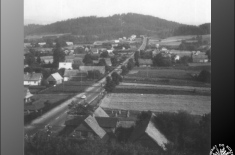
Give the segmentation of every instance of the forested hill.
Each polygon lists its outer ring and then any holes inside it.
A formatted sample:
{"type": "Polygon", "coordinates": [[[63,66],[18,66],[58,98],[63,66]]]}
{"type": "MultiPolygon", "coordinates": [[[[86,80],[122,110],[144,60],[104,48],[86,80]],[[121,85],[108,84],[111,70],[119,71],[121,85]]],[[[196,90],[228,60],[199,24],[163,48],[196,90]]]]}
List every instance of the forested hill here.
{"type": "Polygon", "coordinates": [[[210,23],[206,23],[198,26],[187,25],[183,25],[175,29],[173,34],[174,36],[187,35],[204,35],[209,34],[211,33],[210,29],[211,31],[211,25],[210,23]]]}
{"type": "Polygon", "coordinates": [[[85,35],[110,36],[120,37],[123,36],[129,36],[133,34],[140,35],[144,34],[148,35],[149,34],[154,35],[152,34],[161,35],[167,35],[172,33],[173,29],[178,28],[181,24],[174,22],[169,21],[155,17],[147,15],[136,14],[132,13],[126,14],[119,14],[107,17],[97,17],[93,16],[87,17],[82,17],[74,19],[70,19],[42,26],[32,31],[25,30],[25,35],[36,34],[59,33],[71,33],[77,35],[85,35]]]}
{"type": "Polygon", "coordinates": [[[61,21],[46,25],[42,26],[43,25],[36,25],[32,24],[25,27],[25,35],[40,34],[50,34],[54,33],[57,34],[66,33],[70,33],[74,35],[81,35],[93,37],[95,36],[100,39],[106,39],[117,38],[125,36],[129,36],[133,34],[140,35],[147,35],[151,36],[155,35],[161,38],[165,38],[170,36],[179,35],[195,35],[208,34],[209,32],[210,24],[205,24],[198,26],[185,25],[151,16],[132,13],[126,14],[117,14],[112,16],[106,17],[97,17],[93,16],[87,17],[83,17],[61,21]]]}

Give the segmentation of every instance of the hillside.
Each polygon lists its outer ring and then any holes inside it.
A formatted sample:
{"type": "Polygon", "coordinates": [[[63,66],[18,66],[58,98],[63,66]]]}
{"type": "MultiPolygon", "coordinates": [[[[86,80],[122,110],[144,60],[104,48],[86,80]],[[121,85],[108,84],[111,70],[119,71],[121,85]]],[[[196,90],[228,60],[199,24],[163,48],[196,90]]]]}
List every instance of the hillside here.
{"type": "Polygon", "coordinates": [[[119,38],[125,36],[129,36],[133,34],[140,35],[156,36],[160,38],[164,38],[172,36],[189,35],[201,35],[210,33],[210,23],[200,25],[200,26],[185,25],[151,16],[132,13],[127,14],[117,14],[112,16],[106,17],[99,17],[93,16],[87,17],[83,17],[61,21],[46,25],[38,25],[32,24],[24,27],[25,29],[25,36],[30,35],[55,34],[69,33],[73,35],[81,36],[85,36],[89,38],[104,39],[110,39],[119,38]]]}
{"type": "Polygon", "coordinates": [[[40,26],[37,28],[32,30],[31,27],[25,27],[25,35],[39,34],[58,33],[71,33],[75,35],[96,35],[99,37],[106,37],[104,38],[115,37],[128,36],[134,34],[139,35],[143,34],[160,35],[161,37],[168,36],[172,33],[172,30],[182,25],[181,24],[174,22],[169,21],[152,16],[129,13],[127,14],[117,14],[112,16],[106,17],[97,17],[93,16],[87,17],[82,17],[74,19],[70,19],[50,24],[44,26],[40,26]],[[31,28],[30,30],[27,29],[31,28]]]}

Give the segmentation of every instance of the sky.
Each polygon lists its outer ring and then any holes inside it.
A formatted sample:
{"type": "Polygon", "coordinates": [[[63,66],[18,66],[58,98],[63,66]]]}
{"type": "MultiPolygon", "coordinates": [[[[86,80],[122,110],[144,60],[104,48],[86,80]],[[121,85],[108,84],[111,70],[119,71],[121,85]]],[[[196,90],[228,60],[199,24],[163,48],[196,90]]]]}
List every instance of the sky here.
{"type": "Polygon", "coordinates": [[[24,24],[49,24],[58,21],[74,18],[89,16],[105,17],[115,15],[113,14],[132,13],[136,13],[145,15],[149,15],[172,21],[184,24],[195,25],[199,25],[205,23],[211,22],[211,0],[24,0],[24,24]]]}

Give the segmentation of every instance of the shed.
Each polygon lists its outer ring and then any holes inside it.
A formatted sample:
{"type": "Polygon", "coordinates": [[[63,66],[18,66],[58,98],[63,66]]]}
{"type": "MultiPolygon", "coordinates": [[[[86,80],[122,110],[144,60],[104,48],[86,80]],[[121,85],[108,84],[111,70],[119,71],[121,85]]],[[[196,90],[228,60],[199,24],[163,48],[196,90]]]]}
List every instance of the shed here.
{"type": "Polygon", "coordinates": [[[52,85],[57,84],[61,84],[63,80],[63,79],[59,73],[57,72],[58,73],[51,74],[47,79],[47,80],[49,84],[54,84],[52,85]]]}

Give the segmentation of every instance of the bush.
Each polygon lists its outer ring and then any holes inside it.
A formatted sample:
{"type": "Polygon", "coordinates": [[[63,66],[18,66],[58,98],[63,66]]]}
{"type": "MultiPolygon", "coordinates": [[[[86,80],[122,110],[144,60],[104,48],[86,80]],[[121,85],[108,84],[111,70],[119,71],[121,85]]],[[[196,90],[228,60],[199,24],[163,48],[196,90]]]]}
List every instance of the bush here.
{"type": "Polygon", "coordinates": [[[197,78],[199,81],[204,82],[210,83],[211,81],[211,73],[207,70],[202,70],[197,78]]]}
{"type": "Polygon", "coordinates": [[[166,57],[162,55],[164,54],[160,53],[156,55],[153,59],[153,66],[171,66],[172,65],[171,58],[167,56],[166,57]]]}

